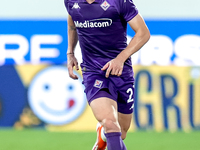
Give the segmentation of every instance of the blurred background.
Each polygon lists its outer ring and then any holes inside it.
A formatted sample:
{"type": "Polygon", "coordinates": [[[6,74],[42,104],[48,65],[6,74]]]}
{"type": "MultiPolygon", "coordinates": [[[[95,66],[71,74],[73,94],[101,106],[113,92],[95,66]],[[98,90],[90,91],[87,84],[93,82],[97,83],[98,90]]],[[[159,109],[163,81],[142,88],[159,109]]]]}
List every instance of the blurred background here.
{"type": "MultiPolygon", "coordinates": [[[[91,142],[95,141],[95,133],[96,121],[88,105],[83,91],[81,71],[75,72],[79,77],[79,80],[74,81],[69,78],[66,66],[67,59],[65,54],[67,50],[67,12],[64,6],[64,0],[8,0],[10,1],[0,0],[0,140],[0,145],[4,145],[3,150],[22,149],[23,142],[17,142],[11,147],[13,141],[8,139],[16,133],[15,141],[23,131],[25,135],[27,130],[31,130],[28,134],[35,134],[37,138],[50,131],[70,134],[69,137],[73,139],[74,133],[91,133],[94,138],[91,142]],[[42,133],[36,133],[39,131],[34,129],[41,129],[42,133]]],[[[137,138],[134,135],[144,140],[149,132],[154,132],[149,136],[157,138],[152,143],[161,143],[172,138],[169,134],[173,133],[173,137],[178,137],[171,143],[166,143],[156,148],[156,144],[152,144],[152,149],[172,149],[169,145],[177,149],[200,149],[200,145],[198,141],[200,126],[200,64],[200,0],[194,0],[187,1],[177,0],[133,0],[151,32],[151,37],[148,43],[138,52],[132,56],[133,67],[135,74],[135,107],[133,119],[130,129],[133,134],[134,142],[137,138]],[[175,142],[182,137],[188,142],[175,142]],[[184,147],[174,147],[178,143],[184,147]],[[159,142],[159,136],[162,136],[163,141],[159,142]],[[193,145],[193,148],[187,148],[187,145],[193,145]]],[[[127,35],[128,43],[134,35],[134,32],[128,26],[127,35]]],[[[81,64],[81,56],[79,43],[76,48],[76,56],[81,64]]],[[[47,143],[43,148],[42,143],[37,149],[43,149],[47,148],[47,143]]],[[[33,136],[29,136],[30,143],[34,143],[33,136]]],[[[69,146],[64,149],[73,150],[73,146],[69,146]]],[[[127,142],[129,149],[135,149],[131,147],[131,137],[130,144],[127,142]]],[[[142,143],[138,142],[141,150],[146,149],[141,147],[142,143]]],[[[57,137],[68,138],[64,134],[57,137]]],[[[27,140],[26,136],[22,136],[22,140],[27,140]]],[[[59,148],[55,145],[55,149],[63,149],[63,147],[59,148]]],[[[87,141],[89,146],[94,143],[87,141]]],[[[150,145],[146,144],[150,150],[150,145]]]]}

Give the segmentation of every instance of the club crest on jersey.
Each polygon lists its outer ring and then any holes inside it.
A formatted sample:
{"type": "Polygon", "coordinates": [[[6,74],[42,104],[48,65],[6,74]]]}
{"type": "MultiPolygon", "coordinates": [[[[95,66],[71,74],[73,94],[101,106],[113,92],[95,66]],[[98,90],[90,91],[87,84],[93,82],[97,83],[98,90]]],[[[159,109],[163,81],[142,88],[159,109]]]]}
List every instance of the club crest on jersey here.
{"type": "Polygon", "coordinates": [[[94,87],[101,88],[101,87],[103,83],[103,81],[97,80],[96,80],[94,84],[94,87]]]}
{"type": "Polygon", "coordinates": [[[110,4],[105,0],[101,5],[101,6],[104,10],[105,12],[110,6],[110,4]]]}
{"type": "Polygon", "coordinates": [[[78,3],[74,3],[73,7],[71,8],[74,9],[80,9],[80,5],[79,7],[78,3]]]}

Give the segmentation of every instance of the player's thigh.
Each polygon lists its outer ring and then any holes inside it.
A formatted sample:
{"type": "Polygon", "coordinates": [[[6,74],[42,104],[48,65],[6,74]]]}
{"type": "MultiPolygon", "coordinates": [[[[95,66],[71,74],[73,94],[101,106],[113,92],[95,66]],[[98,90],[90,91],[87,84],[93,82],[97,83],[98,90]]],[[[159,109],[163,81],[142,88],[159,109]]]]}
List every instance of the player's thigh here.
{"type": "Polygon", "coordinates": [[[120,125],[122,134],[122,139],[125,139],[126,137],[127,132],[130,127],[131,121],[133,116],[132,112],[131,114],[123,114],[118,112],[118,121],[120,125]]]}
{"type": "Polygon", "coordinates": [[[116,120],[117,112],[117,103],[113,100],[109,98],[105,97],[101,97],[99,98],[98,98],[94,100],[90,103],[90,106],[95,117],[99,122],[101,122],[106,118],[113,119],[115,118],[116,120]]]}

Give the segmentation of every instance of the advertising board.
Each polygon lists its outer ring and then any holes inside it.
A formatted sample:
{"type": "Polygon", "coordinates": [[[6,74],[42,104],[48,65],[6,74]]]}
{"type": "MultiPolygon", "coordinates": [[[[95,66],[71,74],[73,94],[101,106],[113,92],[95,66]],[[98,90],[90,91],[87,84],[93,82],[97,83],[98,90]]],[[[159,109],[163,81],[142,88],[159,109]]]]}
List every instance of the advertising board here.
{"type": "MultiPolygon", "coordinates": [[[[87,103],[83,92],[81,72],[76,72],[80,79],[76,82],[69,79],[66,67],[67,33],[67,21],[63,20],[59,21],[53,20],[30,20],[20,21],[4,20],[0,22],[0,126],[21,128],[28,127],[45,127],[50,130],[95,130],[96,122],[87,103]]],[[[198,114],[200,113],[200,97],[199,93],[200,69],[200,34],[200,21],[178,20],[145,20],[151,32],[151,38],[147,44],[138,52],[132,56],[133,67],[135,74],[135,100],[134,115],[131,130],[144,129],[153,129],[159,131],[169,130],[171,131],[182,130],[186,131],[199,129],[200,125],[200,118],[198,114]]],[[[135,35],[129,26],[127,31],[129,40],[135,35]]],[[[80,64],[80,49],[77,45],[76,54],[80,64]]]]}

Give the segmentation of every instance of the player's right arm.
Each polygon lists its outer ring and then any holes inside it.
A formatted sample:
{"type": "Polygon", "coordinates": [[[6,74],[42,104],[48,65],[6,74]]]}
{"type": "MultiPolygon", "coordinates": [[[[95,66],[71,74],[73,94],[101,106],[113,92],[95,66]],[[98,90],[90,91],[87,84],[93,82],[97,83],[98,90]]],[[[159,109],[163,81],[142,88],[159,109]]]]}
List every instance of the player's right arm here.
{"type": "Polygon", "coordinates": [[[73,79],[78,79],[78,78],[73,72],[73,68],[75,65],[75,69],[79,71],[78,62],[74,55],[75,48],[78,41],[78,37],[75,24],[74,23],[71,16],[69,14],[68,16],[68,43],[67,58],[67,65],[69,73],[69,76],[73,79]]]}

